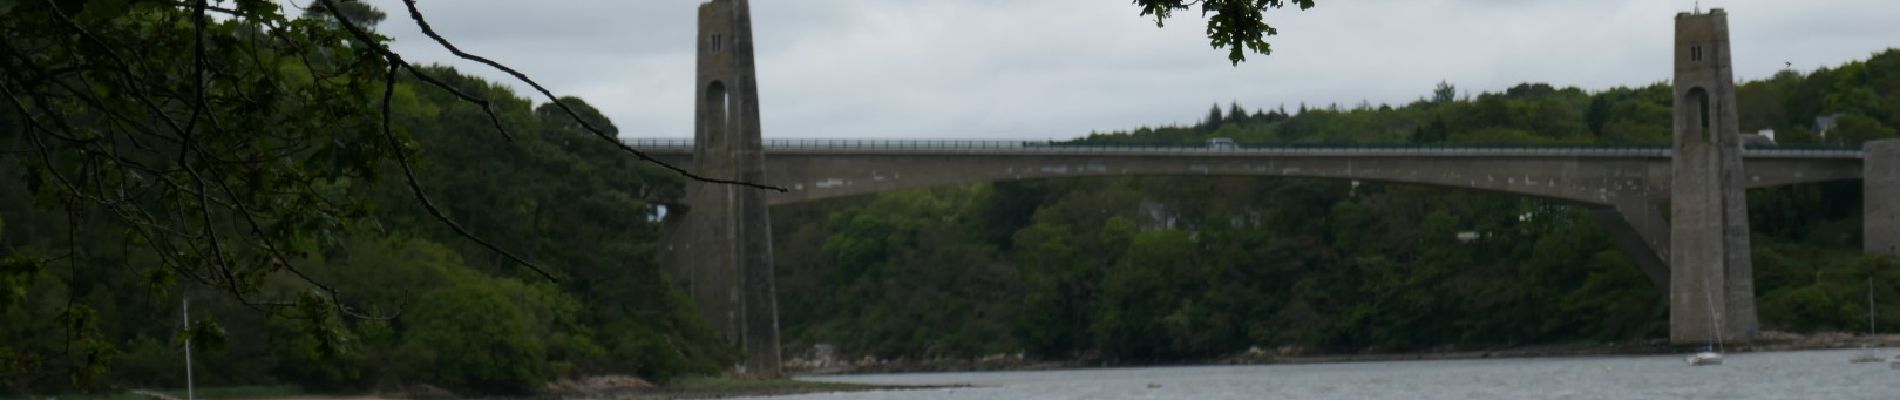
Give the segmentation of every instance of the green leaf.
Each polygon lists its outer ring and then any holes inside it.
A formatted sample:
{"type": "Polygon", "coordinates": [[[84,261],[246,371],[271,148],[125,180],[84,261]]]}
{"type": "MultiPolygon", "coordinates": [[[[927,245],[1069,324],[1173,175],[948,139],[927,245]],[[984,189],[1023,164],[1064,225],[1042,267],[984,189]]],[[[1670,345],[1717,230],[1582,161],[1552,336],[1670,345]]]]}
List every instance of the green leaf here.
{"type": "Polygon", "coordinates": [[[204,319],[192,323],[184,336],[192,342],[194,351],[208,352],[213,353],[222,352],[226,349],[227,337],[225,330],[213,319],[204,319]]]}
{"type": "Polygon", "coordinates": [[[16,253],[0,257],[0,309],[3,309],[18,301],[24,300],[28,290],[32,285],[43,267],[40,260],[27,257],[21,254],[16,253]]]}
{"type": "Polygon", "coordinates": [[[306,234],[299,234],[290,239],[291,248],[299,253],[298,256],[309,256],[318,254],[319,246],[318,240],[313,236],[306,234]]]}
{"type": "Polygon", "coordinates": [[[129,0],[89,0],[85,5],[77,18],[83,21],[97,21],[116,18],[125,14],[130,8],[130,4],[129,0]]]}

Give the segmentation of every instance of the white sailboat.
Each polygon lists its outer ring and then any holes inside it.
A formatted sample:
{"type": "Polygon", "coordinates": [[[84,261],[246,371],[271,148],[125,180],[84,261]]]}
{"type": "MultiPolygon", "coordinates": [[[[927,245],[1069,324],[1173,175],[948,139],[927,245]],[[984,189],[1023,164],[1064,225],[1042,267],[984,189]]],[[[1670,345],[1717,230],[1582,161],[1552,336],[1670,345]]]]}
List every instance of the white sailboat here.
{"type": "Polygon", "coordinates": [[[1721,332],[1723,328],[1720,317],[1716,311],[1713,297],[1708,288],[1708,282],[1704,279],[1704,290],[1710,309],[1710,314],[1712,322],[1712,330],[1716,348],[1704,346],[1701,351],[1687,357],[1685,361],[1691,366],[1705,366],[1720,365],[1724,362],[1719,347],[1722,343],[1721,332]]]}
{"type": "Polygon", "coordinates": [[[1720,353],[1712,351],[1705,347],[1704,350],[1693,355],[1688,356],[1686,360],[1690,366],[1700,366],[1721,365],[1723,362],[1723,357],[1720,353]]]}
{"type": "MultiPolygon", "coordinates": [[[[1850,359],[1851,363],[1876,363],[1886,360],[1867,345],[1863,345],[1860,352],[1850,359]]],[[[1875,327],[1875,321],[1873,289],[1872,276],[1868,277],[1868,309],[1869,337],[1872,338],[1878,333],[1875,327]]],[[[1895,368],[1900,368],[1900,364],[1896,364],[1895,368]]]]}

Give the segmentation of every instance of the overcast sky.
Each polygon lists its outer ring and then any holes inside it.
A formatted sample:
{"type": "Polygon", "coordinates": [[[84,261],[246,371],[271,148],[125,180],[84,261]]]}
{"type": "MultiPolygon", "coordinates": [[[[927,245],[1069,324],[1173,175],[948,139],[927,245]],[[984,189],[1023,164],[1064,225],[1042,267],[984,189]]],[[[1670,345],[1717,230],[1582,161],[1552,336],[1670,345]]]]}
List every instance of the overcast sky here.
{"type": "MultiPolygon", "coordinates": [[[[1193,122],[1213,103],[1236,101],[1251,109],[1308,104],[1406,103],[1427,94],[1438,81],[1449,81],[1463,92],[1499,91],[1521,81],[1593,89],[1651,84],[1668,79],[1673,14],[1693,8],[1692,0],[1323,0],[1309,11],[1277,10],[1268,17],[1281,34],[1272,38],[1275,52],[1231,67],[1224,51],[1208,47],[1202,20],[1190,13],[1159,29],[1127,0],[756,0],[753,5],[764,135],[783,138],[1065,138],[1101,131],[1193,122]]],[[[697,0],[420,0],[420,6],[436,29],[465,49],[517,67],[561,95],[577,95],[607,113],[625,137],[689,137],[691,131],[697,0]]],[[[1900,0],[1704,0],[1702,6],[1728,9],[1738,79],[1763,78],[1790,62],[1803,71],[1865,58],[1900,41],[1900,0]]],[[[369,0],[391,16],[380,28],[410,60],[445,63],[529,91],[498,73],[455,60],[419,34],[398,0],[369,0]]]]}

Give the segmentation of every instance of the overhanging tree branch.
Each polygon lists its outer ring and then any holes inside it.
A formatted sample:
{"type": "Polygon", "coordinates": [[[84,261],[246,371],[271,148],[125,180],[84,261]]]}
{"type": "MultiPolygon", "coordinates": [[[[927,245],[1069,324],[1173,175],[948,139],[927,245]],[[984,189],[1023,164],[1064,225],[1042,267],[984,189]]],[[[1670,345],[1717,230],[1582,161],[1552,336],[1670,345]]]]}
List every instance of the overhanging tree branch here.
{"type": "MultiPolygon", "coordinates": [[[[522,72],[482,56],[466,52],[435,31],[418,9],[415,0],[403,0],[409,15],[424,34],[459,58],[480,63],[503,72],[528,85],[580,125],[585,130],[643,161],[657,165],[693,180],[719,184],[728,184],[784,192],[789,189],[750,182],[701,176],[681,168],[659,160],[622,142],[612,135],[593,125],[542,85],[522,72]]],[[[327,4],[335,0],[320,0],[327,4]]]]}
{"type": "Polygon", "coordinates": [[[514,262],[524,266],[551,281],[559,281],[552,274],[534,263],[517,256],[484,239],[479,238],[451,219],[434,203],[421,186],[399,137],[391,130],[391,121],[393,117],[391,106],[398,71],[404,63],[397,55],[391,53],[386,55],[388,64],[381,107],[382,107],[381,134],[388,142],[403,172],[407,187],[418,202],[422,204],[431,216],[439,222],[451,228],[454,232],[479,244],[491,251],[500,254],[514,262]]]}

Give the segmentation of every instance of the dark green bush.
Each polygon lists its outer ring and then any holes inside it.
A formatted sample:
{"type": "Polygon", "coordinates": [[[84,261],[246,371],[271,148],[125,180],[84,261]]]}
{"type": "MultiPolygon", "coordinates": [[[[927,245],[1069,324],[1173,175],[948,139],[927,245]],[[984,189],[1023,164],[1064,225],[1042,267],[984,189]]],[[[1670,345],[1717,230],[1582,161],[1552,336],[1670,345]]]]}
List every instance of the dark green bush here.
{"type": "Polygon", "coordinates": [[[400,319],[406,329],[398,357],[405,376],[430,384],[465,393],[527,394],[542,385],[546,378],[542,370],[546,360],[543,343],[529,334],[529,319],[505,296],[494,289],[472,285],[444,288],[427,294],[400,319]]]}

